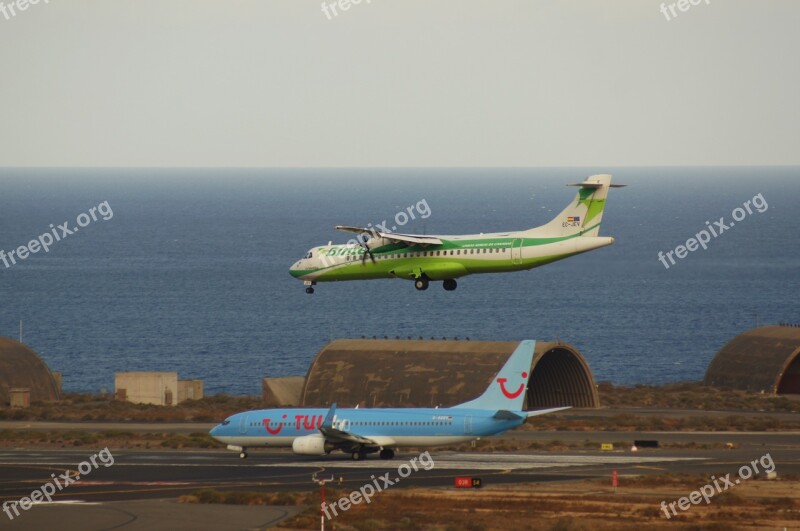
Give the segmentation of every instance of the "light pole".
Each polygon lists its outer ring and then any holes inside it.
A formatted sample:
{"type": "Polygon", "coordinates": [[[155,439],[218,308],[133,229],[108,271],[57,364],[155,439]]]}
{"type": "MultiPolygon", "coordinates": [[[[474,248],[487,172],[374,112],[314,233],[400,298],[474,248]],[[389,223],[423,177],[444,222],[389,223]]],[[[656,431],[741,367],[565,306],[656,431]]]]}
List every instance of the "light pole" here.
{"type": "Polygon", "coordinates": [[[334,481],[334,477],[332,474],[330,478],[318,478],[316,471],[312,476],[312,481],[320,485],[321,503],[320,507],[321,527],[321,531],[324,531],[325,527],[324,523],[325,521],[324,511],[325,505],[325,483],[334,481]]]}

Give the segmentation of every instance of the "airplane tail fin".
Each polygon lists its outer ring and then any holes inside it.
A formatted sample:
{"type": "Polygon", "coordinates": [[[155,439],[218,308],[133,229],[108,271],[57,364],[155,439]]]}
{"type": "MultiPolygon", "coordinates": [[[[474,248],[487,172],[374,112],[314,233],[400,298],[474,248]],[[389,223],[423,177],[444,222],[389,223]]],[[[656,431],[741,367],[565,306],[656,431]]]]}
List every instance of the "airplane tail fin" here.
{"type": "Polygon", "coordinates": [[[454,408],[463,408],[497,410],[522,411],[534,353],[535,340],[524,340],[511,355],[508,360],[495,377],[484,393],[479,398],[454,406],[454,408]]]}
{"type": "Polygon", "coordinates": [[[624,185],[611,185],[612,176],[607,174],[597,174],[589,177],[582,182],[568,185],[578,187],[578,191],[574,200],[559,214],[555,218],[545,225],[526,231],[527,235],[542,237],[559,237],[577,235],[591,237],[598,236],[609,188],[626,186],[624,185]]]}

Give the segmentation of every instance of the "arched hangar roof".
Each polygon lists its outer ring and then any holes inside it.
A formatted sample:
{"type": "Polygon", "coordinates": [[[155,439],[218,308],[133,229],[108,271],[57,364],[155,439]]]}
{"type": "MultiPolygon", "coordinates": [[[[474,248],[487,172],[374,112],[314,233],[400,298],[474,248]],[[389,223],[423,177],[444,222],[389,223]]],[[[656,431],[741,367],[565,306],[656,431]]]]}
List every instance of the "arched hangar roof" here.
{"type": "MultiPolygon", "coordinates": [[[[479,396],[518,346],[519,342],[500,342],[453,340],[415,340],[337,339],[325,346],[312,361],[307,374],[300,401],[305,407],[326,407],[333,402],[349,407],[359,404],[365,407],[445,407],[468,401],[479,396]]],[[[593,376],[588,365],[578,350],[568,344],[537,341],[532,365],[525,409],[562,406],[599,407],[599,400],[593,376]]]]}
{"type": "Polygon", "coordinates": [[[51,401],[60,399],[58,386],[49,368],[34,351],[21,343],[4,337],[0,337],[0,405],[7,405],[10,401],[9,390],[15,388],[30,388],[30,401],[51,401]]]}
{"type": "Polygon", "coordinates": [[[800,327],[792,326],[768,326],[749,330],[735,337],[720,350],[709,365],[704,380],[704,385],[778,394],[800,394],[800,327]]]}

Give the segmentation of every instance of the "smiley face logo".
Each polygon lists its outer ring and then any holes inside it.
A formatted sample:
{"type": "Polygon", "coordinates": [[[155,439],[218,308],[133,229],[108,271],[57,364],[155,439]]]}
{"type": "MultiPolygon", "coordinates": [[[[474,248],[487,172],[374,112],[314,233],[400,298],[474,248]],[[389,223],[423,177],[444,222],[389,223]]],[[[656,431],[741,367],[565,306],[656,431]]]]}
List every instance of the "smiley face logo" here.
{"type": "MultiPolygon", "coordinates": [[[[271,427],[271,418],[266,418],[262,420],[262,421],[265,428],[269,433],[273,435],[277,435],[282,430],[283,426],[283,422],[278,422],[276,427],[271,427]]],[[[284,414],[281,419],[286,419],[288,415],[284,414]]]]}
{"type": "Polygon", "coordinates": [[[515,399],[524,391],[525,387],[525,382],[524,380],[528,378],[528,373],[523,371],[521,374],[523,381],[515,392],[509,392],[506,386],[507,378],[497,378],[497,382],[499,383],[501,391],[506,398],[511,399],[515,399]]]}

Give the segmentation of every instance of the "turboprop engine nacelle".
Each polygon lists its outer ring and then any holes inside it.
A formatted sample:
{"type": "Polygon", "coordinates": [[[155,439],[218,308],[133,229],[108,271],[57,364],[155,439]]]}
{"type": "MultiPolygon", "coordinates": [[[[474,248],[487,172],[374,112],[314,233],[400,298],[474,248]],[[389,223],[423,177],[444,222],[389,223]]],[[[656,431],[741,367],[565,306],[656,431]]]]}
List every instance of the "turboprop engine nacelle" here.
{"type": "Polygon", "coordinates": [[[325,441],[324,437],[320,434],[314,434],[295,438],[292,444],[292,450],[295,454],[302,455],[312,455],[317,456],[329,454],[333,449],[333,445],[325,441]]]}

